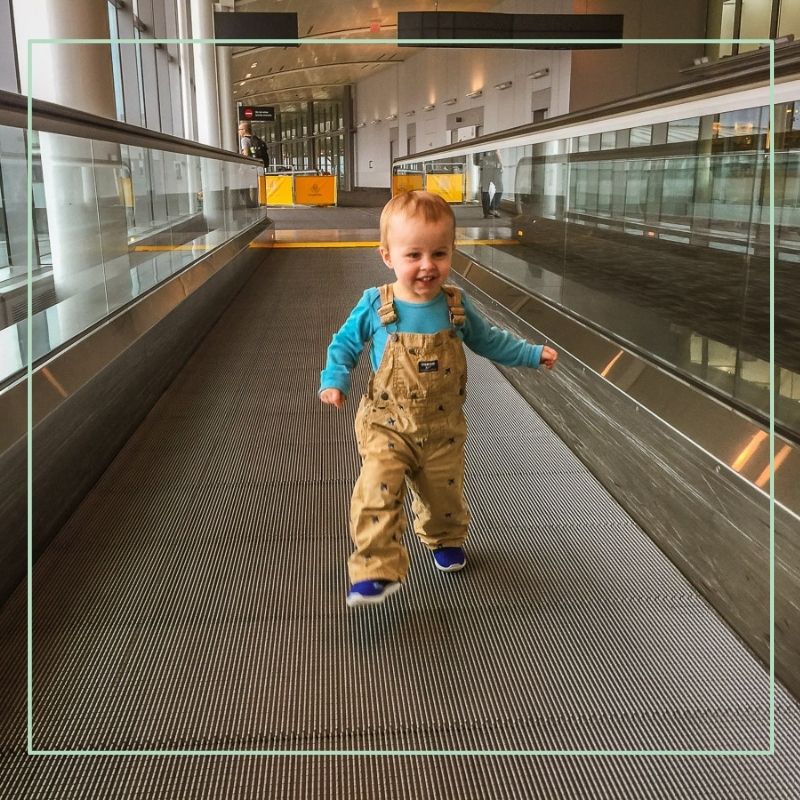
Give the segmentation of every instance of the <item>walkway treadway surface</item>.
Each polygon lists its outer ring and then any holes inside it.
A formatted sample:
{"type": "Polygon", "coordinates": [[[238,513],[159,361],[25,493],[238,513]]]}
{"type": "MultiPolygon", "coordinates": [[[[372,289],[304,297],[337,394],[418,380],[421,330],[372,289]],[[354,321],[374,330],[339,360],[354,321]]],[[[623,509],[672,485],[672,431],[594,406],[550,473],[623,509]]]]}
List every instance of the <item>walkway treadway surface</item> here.
{"type": "Polygon", "coordinates": [[[494,368],[482,359],[469,357],[467,489],[473,516],[466,571],[442,575],[409,532],[412,566],[406,585],[381,608],[345,608],[348,498],[359,467],[351,422],[367,375],[363,359],[348,404],[339,412],[318,402],[316,391],[327,343],[365,288],[389,276],[371,250],[277,250],[270,254],[37,565],[34,583],[34,746],[39,751],[193,751],[195,755],[25,755],[25,587],[3,609],[0,666],[3,676],[0,798],[140,797],[335,798],[787,798],[798,775],[798,705],[778,686],[776,756],[531,755],[528,751],[751,751],[769,747],[768,679],[760,664],[494,368]],[[445,755],[441,751],[527,751],[513,755],[445,755]],[[382,755],[307,755],[308,751],[380,751],[382,755]],[[247,753],[277,750],[294,754],[268,757],[247,753]],[[239,755],[202,755],[195,751],[236,751],[239,755]],[[400,755],[396,751],[440,751],[429,755],[400,755]]]}

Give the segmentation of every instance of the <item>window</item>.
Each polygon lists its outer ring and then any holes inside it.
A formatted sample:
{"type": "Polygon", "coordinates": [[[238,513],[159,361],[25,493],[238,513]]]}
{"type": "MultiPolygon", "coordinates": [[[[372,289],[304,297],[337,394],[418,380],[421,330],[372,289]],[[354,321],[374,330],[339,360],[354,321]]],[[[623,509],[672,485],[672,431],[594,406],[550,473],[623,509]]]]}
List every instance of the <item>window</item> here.
{"type": "MultiPolygon", "coordinates": [[[[800,35],[800,4],[795,0],[710,0],[708,5],[707,28],[709,38],[732,39],[752,39],[765,40],[791,34],[800,35]]],[[[714,58],[737,54],[757,49],[760,44],[733,44],[708,45],[706,49],[707,55],[714,58]]]]}

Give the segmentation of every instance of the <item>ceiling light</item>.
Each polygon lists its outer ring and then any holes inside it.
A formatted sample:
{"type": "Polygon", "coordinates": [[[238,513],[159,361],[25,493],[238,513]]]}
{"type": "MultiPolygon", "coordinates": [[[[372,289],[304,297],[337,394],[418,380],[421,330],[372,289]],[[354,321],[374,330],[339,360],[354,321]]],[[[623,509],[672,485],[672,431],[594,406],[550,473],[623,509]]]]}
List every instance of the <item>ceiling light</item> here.
{"type": "Polygon", "coordinates": [[[385,120],[390,121],[395,120],[397,119],[397,115],[398,114],[394,113],[385,117],[385,120]]]}
{"type": "Polygon", "coordinates": [[[457,103],[457,98],[453,97],[448,99],[444,101],[443,102],[444,105],[452,105],[456,103],[457,103]]]}
{"type": "Polygon", "coordinates": [[[511,87],[513,83],[512,81],[505,81],[494,85],[494,88],[501,91],[511,87]]]}
{"type": "Polygon", "coordinates": [[[380,124],[381,120],[378,118],[376,118],[371,121],[372,126],[373,125],[375,125],[380,124]]]}
{"type": "Polygon", "coordinates": [[[546,67],[529,74],[528,78],[529,77],[533,79],[538,79],[549,75],[549,68],[546,67]]]}
{"type": "Polygon", "coordinates": [[[245,79],[248,79],[252,77],[252,73],[248,73],[245,75],[245,79]]]}
{"type": "Polygon", "coordinates": [[[250,66],[251,70],[252,69],[257,67],[257,62],[253,62],[250,66]]]}
{"type": "Polygon", "coordinates": [[[365,127],[366,123],[367,122],[362,121],[358,123],[357,123],[356,127],[358,128],[362,128],[365,127]]]}
{"type": "Polygon", "coordinates": [[[424,111],[429,111],[434,109],[435,108],[435,104],[430,104],[423,106],[423,108],[424,111]]]}
{"type": "Polygon", "coordinates": [[[412,110],[405,112],[405,116],[409,117],[415,115],[415,110],[412,110]]]}
{"type": "Polygon", "coordinates": [[[477,98],[482,96],[482,89],[478,89],[468,93],[466,95],[467,98],[477,98]]]}

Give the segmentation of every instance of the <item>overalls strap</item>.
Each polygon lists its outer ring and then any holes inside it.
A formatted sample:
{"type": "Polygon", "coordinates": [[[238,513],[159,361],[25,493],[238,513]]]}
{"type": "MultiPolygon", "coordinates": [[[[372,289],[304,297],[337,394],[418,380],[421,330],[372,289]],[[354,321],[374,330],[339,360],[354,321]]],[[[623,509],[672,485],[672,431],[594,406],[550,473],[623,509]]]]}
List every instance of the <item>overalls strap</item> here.
{"type": "Polygon", "coordinates": [[[381,304],[378,309],[378,313],[380,320],[382,326],[386,326],[397,321],[397,316],[393,302],[393,289],[391,284],[385,284],[379,287],[381,304]]]}
{"type": "Polygon", "coordinates": [[[450,285],[446,285],[442,287],[446,296],[450,315],[450,320],[453,325],[457,327],[464,326],[466,319],[465,311],[461,301],[461,290],[457,287],[450,285]]]}

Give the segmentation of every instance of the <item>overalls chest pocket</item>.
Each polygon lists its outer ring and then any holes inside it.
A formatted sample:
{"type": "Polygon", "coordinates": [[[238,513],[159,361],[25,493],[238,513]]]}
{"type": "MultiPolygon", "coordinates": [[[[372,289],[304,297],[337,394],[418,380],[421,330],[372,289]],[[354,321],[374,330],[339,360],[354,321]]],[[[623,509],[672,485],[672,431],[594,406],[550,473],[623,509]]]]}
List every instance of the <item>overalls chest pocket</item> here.
{"type": "Polygon", "coordinates": [[[416,401],[424,402],[445,397],[462,396],[466,380],[466,364],[461,343],[449,330],[443,333],[415,337],[412,342],[396,342],[393,380],[396,396],[405,398],[412,403],[416,401]]]}

